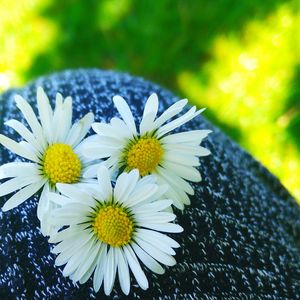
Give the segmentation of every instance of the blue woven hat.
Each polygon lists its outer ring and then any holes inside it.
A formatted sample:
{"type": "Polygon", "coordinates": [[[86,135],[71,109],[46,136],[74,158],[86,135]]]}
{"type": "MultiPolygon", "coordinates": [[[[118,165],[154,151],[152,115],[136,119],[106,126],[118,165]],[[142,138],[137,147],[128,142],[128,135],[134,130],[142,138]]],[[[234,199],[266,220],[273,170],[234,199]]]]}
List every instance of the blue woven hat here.
{"type": "MultiPolygon", "coordinates": [[[[184,299],[300,299],[300,253],[299,249],[300,225],[300,210],[295,201],[272,174],[219,130],[201,116],[184,125],[184,130],[197,129],[212,129],[213,133],[204,141],[204,146],[211,150],[212,155],[201,159],[201,172],[203,179],[200,183],[194,184],[195,194],[191,199],[191,204],[183,212],[176,209],[177,221],[184,229],[183,233],[177,234],[175,238],[181,246],[176,252],[177,265],[167,268],[165,275],[156,275],[146,270],[146,274],[149,280],[149,289],[143,292],[132,279],[132,288],[128,297],[123,294],[117,281],[110,297],[106,297],[102,289],[96,294],[93,289],[92,279],[82,285],[73,283],[70,279],[63,276],[61,268],[54,265],[55,255],[50,252],[51,246],[39,231],[39,222],[36,216],[37,197],[33,197],[16,208],[4,213],[0,211],[0,299],[159,299],[163,300],[184,299]]],[[[142,111],[146,100],[152,92],[158,93],[161,113],[178,98],[170,92],[152,83],[130,75],[93,69],[83,70],[66,71],[40,78],[21,89],[12,89],[0,95],[0,129],[3,134],[15,138],[14,133],[5,126],[4,122],[10,119],[22,119],[21,113],[17,109],[12,97],[17,93],[21,95],[35,108],[37,87],[42,85],[52,102],[57,92],[73,98],[73,116],[76,121],[91,110],[95,115],[96,121],[108,122],[117,113],[111,100],[115,94],[123,96],[128,102],[135,117],[142,115],[142,111]]],[[[1,146],[0,159],[1,165],[17,158],[1,146]]],[[[2,197],[0,203],[1,207],[9,197],[2,197]]]]}

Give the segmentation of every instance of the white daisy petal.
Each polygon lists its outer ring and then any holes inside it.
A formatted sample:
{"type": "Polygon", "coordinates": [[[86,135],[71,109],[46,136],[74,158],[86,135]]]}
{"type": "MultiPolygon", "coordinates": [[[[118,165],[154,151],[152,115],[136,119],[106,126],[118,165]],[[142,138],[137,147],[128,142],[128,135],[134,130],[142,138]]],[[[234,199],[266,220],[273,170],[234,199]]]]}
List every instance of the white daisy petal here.
{"type": "Polygon", "coordinates": [[[57,183],[56,186],[59,191],[70,198],[71,198],[75,200],[80,203],[81,202],[92,205],[94,204],[94,200],[92,199],[88,193],[84,192],[75,186],[74,185],[57,183]]]}
{"type": "Polygon", "coordinates": [[[122,290],[125,295],[128,295],[130,291],[130,277],[128,265],[127,261],[124,257],[123,251],[116,249],[116,253],[118,261],[118,276],[120,284],[122,290]]]}
{"type": "Polygon", "coordinates": [[[156,93],[152,93],[154,94],[151,94],[146,103],[145,106],[143,114],[143,117],[149,114],[152,114],[152,119],[154,120],[157,114],[158,108],[158,98],[156,93]]]}
{"type": "Polygon", "coordinates": [[[155,273],[160,274],[164,274],[165,271],[159,263],[148,254],[141,248],[135,243],[134,242],[132,246],[133,248],[138,257],[148,269],[155,273]]]}
{"type": "MultiPolygon", "coordinates": [[[[83,149],[85,146],[94,145],[98,145],[100,144],[109,147],[118,147],[120,142],[119,140],[113,137],[109,136],[102,135],[96,134],[94,134],[90,136],[86,138],[85,138],[81,144],[84,146],[83,149]]],[[[98,123],[94,123],[92,124],[96,124],[98,123]]]]}
{"type": "Polygon", "coordinates": [[[202,156],[206,156],[210,154],[210,151],[207,149],[203,147],[199,146],[192,146],[188,144],[165,144],[164,147],[165,150],[177,153],[183,155],[202,156]]]}
{"type": "MultiPolygon", "coordinates": [[[[78,203],[73,203],[67,204],[62,207],[58,210],[54,210],[53,213],[54,214],[56,219],[61,218],[63,219],[65,216],[66,220],[68,217],[80,217],[82,213],[83,214],[89,214],[91,210],[88,206],[82,203],[80,203],[76,202],[78,203]]],[[[67,222],[66,225],[68,224],[67,222]]]]}
{"type": "Polygon", "coordinates": [[[193,182],[197,182],[201,181],[201,177],[199,171],[196,169],[192,167],[188,167],[183,165],[172,163],[174,162],[164,162],[163,165],[164,168],[174,172],[174,173],[183,178],[193,182]]]}
{"type": "Polygon", "coordinates": [[[28,153],[31,153],[35,155],[39,160],[40,163],[42,159],[42,154],[37,151],[38,150],[34,148],[34,146],[26,141],[23,141],[23,140],[19,142],[19,145],[28,151],[28,153]]]}
{"type": "MultiPolygon", "coordinates": [[[[178,208],[182,210],[184,208],[182,204],[188,205],[190,204],[190,200],[188,196],[184,190],[183,186],[177,185],[172,180],[173,177],[169,176],[164,177],[162,174],[158,174],[157,177],[157,181],[159,184],[163,184],[168,183],[170,188],[166,191],[165,196],[168,198],[173,200],[173,204],[178,208]]],[[[166,171],[167,174],[171,172],[167,171],[166,171]]],[[[178,177],[176,174],[175,175],[178,177]]]]}
{"type": "Polygon", "coordinates": [[[72,99],[71,97],[67,97],[64,101],[63,106],[63,121],[64,127],[63,125],[60,131],[59,138],[60,141],[65,141],[70,130],[72,123],[72,99]]]}
{"type": "Polygon", "coordinates": [[[61,194],[50,192],[47,196],[49,200],[50,201],[57,204],[57,205],[62,206],[69,204],[73,203],[72,202],[70,199],[70,198],[60,195],[61,194]]]}
{"type": "Polygon", "coordinates": [[[122,249],[124,249],[124,253],[131,270],[132,270],[133,274],[137,281],[140,287],[145,290],[148,289],[149,285],[148,281],[142,269],[141,268],[139,263],[134,252],[130,246],[126,246],[122,249]]]}
{"type": "Polygon", "coordinates": [[[40,152],[43,150],[41,146],[37,141],[33,134],[20,122],[16,120],[13,119],[6,122],[4,124],[12,128],[24,139],[29,143],[37,150],[40,152]]]}
{"type": "Polygon", "coordinates": [[[56,233],[50,237],[49,242],[54,243],[61,242],[54,247],[51,252],[55,254],[65,251],[69,249],[73,249],[76,246],[80,246],[83,242],[87,241],[86,238],[87,237],[86,232],[76,225],[75,226],[71,226],[57,233],[56,233]]]}
{"type": "Polygon", "coordinates": [[[95,242],[97,243],[93,243],[91,247],[89,252],[86,252],[86,254],[83,258],[82,256],[81,259],[82,263],[81,264],[73,275],[73,279],[74,281],[78,281],[83,277],[85,273],[89,271],[90,268],[95,260],[97,255],[98,255],[100,247],[101,247],[101,243],[95,242]]]}
{"type": "Polygon", "coordinates": [[[53,143],[57,143],[61,142],[61,133],[64,132],[65,132],[65,117],[63,109],[63,96],[59,93],[57,93],[56,96],[56,101],[54,113],[53,115],[52,130],[51,142],[53,143]],[[61,126],[57,126],[58,123],[61,126]]]}
{"type": "Polygon", "coordinates": [[[11,162],[0,166],[0,179],[15,177],[19,176],[20,177],[26,174],[30,176],[34,176],[39,174],[39,172],[35,163],[21,162],[11,162]]]}
{"type": "Polygon", "coordinates": [[[173,187],[173,185],[177,187],[180,187],[182,190],[191,195],[194,195],[194,191],[190,184],[183,179],[179,176],[170,171],[168,171],[165,169],[161,167],[158,167],[157,169],[157,173],[161,176],[173,187]]]}
{"type": "Polygon", "coordinates": [[[121,203],[123,203],[127,201],[129,195],[135,187],[137,183],[139,177],[139,173],[137,170],[133,170],[129,173],[123,173],[119,176],[115,186],[114,193],[114,197],[121,203]]]}
{"type": "Polygon", "coordinates": [[[143,117],[142,122],[140,125],[140,135],[142,136],[146,134],[151,131],[153,127],[153,123],[152,116],[151,114],[147,114],[147,115],[143,117]]]}
{"type": "Polygon", "coordinates": [[[81,271],[81,268],[84,264],[91,256],[93,252],[94,248],[93,247],[94,243],[91,239],[85,246],[81,248],[81,251],[79,251],[72,256],[64,268],[63,273],[64,276],[70,276],[70,278],[74,281],[79,281],[78,275],[81,271]]]}
{"type": "Polygon", "coordinates": [[[151,94],[146,103],[143,114],[142,120],[140,126],[140,134],[142,135],[148,131],[152,131],[151,130],[153,126],[153,123],[157,114],[158,108],[158,99],[157,94],[153,93],[154,94],[151,94]]]}
{"type": "Polygon", "coordinates": [[[91,264],[89,268],[81,278],[80,277],[79,283],[82,284],[86,283],[88,280],[92,275],[95,269],[96,265],[95,266],[97,259],[97,255],[94,260],[91,264]]]}
{"type": "Polygon", "coordinates": [[[94,273],[93,286],[94,290],[97,292],[98,292],[102,284],[104,278],[105,266],[107,259],[107,246],[106,244],[102,244],[98,255],[98,259],[96,263],[96,268],[94,273]]]}
{"type": "MultiPolygon", "coordinates": [[[[47,212],[48,212],[49,208],[49,200],[48,195],[50,191],[49,185],[47,184],[45,185],[44,185],[40,198],[40,199],[38,203],[37,212],[37,217],[41,220],[43,215],[47,212]]],[[[43,231],[42,229],[41,231],[43,231]]]]}
{"type": "MultiPolygon", "coordinates": [[[[84,233],[79,231],[76,236],[76,239],[73,240],[73,244],[68,247],[66,251],[60,253],[57,257],[55,261],[55,265],[60,266],[67,263],[70,258],[76,253],[81,253],[80,249],[85,246],[88,241],[92,238],[92,236],[88,234],[84,234],[84,233]]],[[[55,250],[60,244],[53,249],[53,253],[56,253],[55,250]]]]}
{"type": "Polygon", "coordinates": [[[111,126],[114,130],[114,131],[118,132],[118,139],[123,140],[126,138],[132,138],[134,134],[134,132],[130,131],[130,127],[128,127],[124,121],[116,117],[113,117],[110,122],[111,126]]]}
{"type": "MultiPolygon", "coordinates": [[[[154,184],[156,184],[157,186],[157,188],[155,192],[151,193],[151,195],[148,195],[147,201],[145,202],[149,203],[155,201],[157,201],[157,199],[161,199],[161,197],[165,196],[168,190],[169,190],[169,186],[166,184],[162,182],[160,182],[158,186],[158,176],[156,175],[152,175],[150,176],[155,178],[154,184]]],[[[144,188],[144,186],[143,186],[138,183],[136,189],[135,188],[135,193],[141,192],[144,188]]],[[[147,203],[139,202],[137,203],[136,203],[134,207],[138,207],[146,204],[147,203]]],[[[144,180],[147,177],[144,177],[140,182],[144,180]]],[[[148,177],[150,177],[149,175],[148,177]]]]}
{"type": "Polygon", "coordinates": [[[8,180],[0,185],[0,197],[11,193],[15,191],[23,188],[23,187],[36,182],[41,180],[40,179],[38,176],[36,176],[32,175],[34,176],[20,177],[16,177],[12,179],[8,180]]]}
{"type": "Polygon", "coordinates": [[[166,197],[167,197],[173,200],[173,203],[178,209],[183,210],[184,208],[183,204],[188,205],[191,203],[190,202],[189,198],[186,193],[181,190],[180,188],[176,187],[170,183],[170,188],[166,193],[166,197]]]}
{"type": "Polygon", "coordinates": [[[37,139],[43,146],[44,147],[46,147],[46,142],[44,134],[41,126],[37,119],[35,114],[33,110],[27,101],[17,94],[15,97],[15,101],[17,106],[20,110],[24,116],[31,129],[33,134],[37,139]]]}
{"type": "Polygon", "coordinates": [[[37,93],[37,104],[41,123],[44,130],[46,136],[48,140],[51,138],[52,130],[53,112],[48,98],[46,94],[42,88],[38,86],[37,93]]]}
{"type": "Polygon", "coordinates": [[[143,177],[137,182],[137,183],[135,191],[139,189],[144,187],[145,185],[150,184],[156,184],[156,180],[154,175],[148,175],[143,177]]]}
{"type": "MultiPolygon", "coordinates": [[[[144,241],[152,245],[159,250],[165,253],[170,255],[174,255],[176,254],[172,247],[168,245],[165,240],[161,239],[161,237],[159,236],[148,235],[147,236],[148,232],[153,232],[155,231],[145,230],[146,231],[139,230],[138,235],[139,238],[144,241]]],[[[162,236],[166,236],[164,235],[162,234],[162,236]]]]}
{"type": "Polygon", "coordinates": [[[85,115],[85,116],[72,126],[66,140],[67,143],[74,147],[76,147],[79,143],[86,135],[90,128],[94,120],[94,115],[91,113],[89,113],[85,115]]]}
{"type": "Polygon", "coordinates": [[[114,96],[113,99],[113,101],[118,111],[127,125],[128,127],[135,136],[137,133],[135,122],[133,116],[129,107],[126,101],[120,96],[114,96]]]}
{"type": "Polygon", "coordinates": [[[107,168],[103,166],[100,166],[98,170],[98,182],[99,184],[102,188],[104,195],[103,194],[105,200],[111,197],[112,193],[112,189],[109,172],[107,168]]]}
{"type": "Polygon", "coordinates": [[[78,229],[75,225],[74,227],[69,227],[54,234],[50,236],[48,242],[51,243],[57,243],[67,239],[73,236],[77,235],[78,229]]]}
{"type": "Polygon", "coordinates": [[[165,222],[165,223],[173,221],[176,217],[174,214],[167,212],[155,212],[157,213],[152,213],[151,215],[147,213],[139,213],[138,217],[136,218],[138,222],[153,223],[161,223],[165,222]]]}
{"type": "Polygon", "coordinates": [[[82,175],[83,178],[94,178],[98,175],[97,174],[98,169],[102,162],[101,163],[93,164],[90,165],[84,168],[82,175]]]}
{"type": "Polygon", "coordinates": [[[155,120],[153,129],[155,129],[159,127],[167,121],[182,111],[183,107],[188,103],[187,99],[183,99],[175,103],[171,106],[159,117],[155,120]]]}
{"type": "Polygon", "coordinates": [[[177,248],[181,246],[174,240],[166,235],[156,231],[145,229],[139,229],[139,233],[142,233],[143,237],[147,239],[147,237],[150,237],[153,241],[157,241],[159,240],[163,242],[165,244],[170,246],[168,247],[177,248]]]}
{"type": "Polygon", "coordinates": [[[122,127],[122,131],[121,132],[119,127],[115,128],[115,126],[111,126],[110,124],[100,123],[93,123],[92,126],[93,129],[99,136],[98,144],[103,142],[101,140],[103,136],[106,139],[104,140],[105,142],[107,137],[120,141],[120,139],[122,139],[123,130],[126,129],[128,128],[125,125],[124,129],[122,127]]]}
{"type": "Polygon", "coordinates": [[[213,132],[210,130],[193,130],[191,131],[190,131],[178,133],[168,135],[161,139],[162,142],[165,143],[172,143],[170,144],[177,143],[195,143],[199,145],[203,139],[207,137],[209,133],[213,132]]]}
{"type": "Polygon", "coordinates": [[[195,156],[189,156],[185,155],[170,151],[168,151],[165,155],[165,161],[168,162],[179,164],[187,166],[195,167],[200,165],[199,158],[195,156]]]}
{"type": "Polygon", "coordinates": [[[41,181],[33,183],[25,187],[12,196],[4,205],[2,208],[2,211],[7,211],[19,205],[29,198],[34,194],[44,185],[45,181],[41,180],[41,181]]]}
{"type": "Polygon", "coordinates": [[[78,252],[73,255],[68,261],[66,265],[63,270],[63,274],[65,277],[70,275],[71,274],[80,266],[81,258],[85,258],[86,260],[86,254],[89,253],[89,252],[93,245],[93,241],[92,240],[88,240],[88,242],[80,247],[78,250],[78,252]]]}
{"type": "Polygon", "coordinates": [[[140,206],[134,207],[133,206],[132,210],[135,214],[144,213],[150,213],[157,212],[163,210],[168,207],[170,207],[173,202],[172,200],[159,200],[151,203],[148,203],[140,206]]]}
{"type": "Polygon", "coordinates": [[[114,247],[110,247],[109,251],[108,251],[105,269],[104,278],[104,290],[106,295],[110,295],[110,294],[112,290],[115,279],[116,274],[117,262],[117,256],[116,258],[114,247]]]}
{"type": "Polygon", "coordinates": [[[196,107],[192,107],[189,111],[180,117],[159,128],[157,134],[158,139],[174,129],[180,126],[181,126],[189,121],[194,118],[202,112],[205,110],[203,109],[196,111],[196,107]]]}
{"type": "Polygon", "coordinates": [[[74,123],[76,124],[73,124],[66,138],[66,143],[72,146],[76,143],[75,142],[80,135],[81,129],[81,127],[79,123],[74,123]]]}
{"type": "Polygon", "coordinates": [[[94,145],[90,144],[91,145],[87,145],[84,149],[84,155],[89,158],[101,159],[109,157],[114,152],[118,151],[121,148],[119,147],[107,147],[98,145],[94,145]]]}
{"type": "Polygon", "coordinates": [[[151,184],[149,184],[144,186],[144,190],[139,190],[136,192],[132,193],[130,198],[127,199],[126,204],[128,207],[132,207],[136,205],[144,202],[151,198],[151,196],[155,194],[158,188],[157,185],[151,184]]]}
{"type": "Polygon", "coordinates": [[[39,160],[35,153],[28,151],[28,149],[20,144],[9,138],[1,134],[0,135],[0,143],[8,149],[18,155],[35,162],[39,162],[39,160]]]}
{"type": "Polygon", "coordinates": [[[143,222],[139,224],[141,225],[139,226],[143,227],[148,228],[155,230],[157,230],[163,232],[175,233],[179,233],[183,231],[183,229],[180,225],[171,223],[162,224],[152,223],[147,223],[143,222]]]}
{"type": "Polygon", "coordinates": [[[78,145],[81,140],[85,137],[90,129],[92,124],[94,121],[94,117],[93,113],[89,113],[85,115],[79,122],[81,125],[81,130],[79,135],[75,141],[73,145],[74,146],[78,145]]]}
{"type": "Polygon", "coordinates": [[[61,227],[69,225],[74,225],[79,224],[90,221],[90,217],[84,217],[76,215],[70,215],[56,216],[53,214],[52,213],[52,217],[50,220],[52,225],[54,226],[61,227]]]}
{"type": "Polygon", "coordinates": [[[156,260],[168,266],[172,266],[176,264],[176,260],[170,255],[167,254],[163,252],[157,248],[152,244],[148,243],[147,241],[143,240],[137,236],[136,239],[137,244],[156,260]]]}

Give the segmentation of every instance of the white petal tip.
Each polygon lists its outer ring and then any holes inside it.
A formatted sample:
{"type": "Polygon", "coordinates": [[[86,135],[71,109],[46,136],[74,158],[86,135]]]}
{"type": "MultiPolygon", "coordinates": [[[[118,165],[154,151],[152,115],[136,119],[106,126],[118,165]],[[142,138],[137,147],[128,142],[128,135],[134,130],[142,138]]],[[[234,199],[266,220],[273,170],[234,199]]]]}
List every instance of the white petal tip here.
{"type": "Polygon", "coordinates": [[[23,97],[18,94],[16,94],[15,96],[14,94],[14,99],[17,105],[18,105],[20,101],[24,101],[23,97]]]}
{"type": "Polygon", "coordinates": [[[9,120],[3,123],[5,124],[3,125],[10,126],[10,124],[11,124],[13,120],[9,120]]]}
{"type": "Polygon", "coordinates": [[[165,273],[165,269],[162,268],[161,270],[157,270],[156,273],[160,275],[163,275],[165,273]]]}
{"type": "Polygon", "coordinates": [[[113,95],[113,102],[118,101],[116,102],[121,101],[125,101],[124,98],[119,95],[115,95],[114,97],[113,95]]]}
{"type": "Polygon", "coordinates": [[[104,290],[106,296],[110,296],[112,289],[108,290],[104,290]]]}
{"type": "Polygon", "coordinates": [[[9,208],[4,204],[3,208],[2,206],[2,211],[5,212],[9,211],[11,208],[9,208]]]}
{"type": "Polygon", "coordinates": [[[179,224],[178,226],[178,231],[177,232],[179,233],[184,231],[183,226],[182,228],[179,224]]]}
{"type": "Polygon", "coordinates": [[[152,93],[149,97],[148,100],[149,102],[149,99],[153,100],[158,101],[158,95],[156,93],[152,93]]]}
{"type": "Polygon", "coordinates": [[[85,117],[91,120],[91,122],[94,122],[94,114],[92,112],[88,112],[90,113],[87,113],[85,117]]]}
{"type": "Polygon", "coordinates": [[[197,111],[197,115],[200,114],[206,110],[208,108],[203,108],[197,111]]]}
{"type": "Polygon", "coordinates": [[[188,103],[188,99],[186,98],[184,98],[180,100],[182,103],[184,103],[182,102],[188,103]]]}
{"type": "Polygon", "coordinates": [[[47,94],[45,92],[44,90],[40,85],[37,89],[37,98],[42,97],[47,94]]]}
{"type": "Polygon", "coordinates": [[[149,287],[148,281],[146,285],[140,286],[143,290],[147,290],[149,287]]]}

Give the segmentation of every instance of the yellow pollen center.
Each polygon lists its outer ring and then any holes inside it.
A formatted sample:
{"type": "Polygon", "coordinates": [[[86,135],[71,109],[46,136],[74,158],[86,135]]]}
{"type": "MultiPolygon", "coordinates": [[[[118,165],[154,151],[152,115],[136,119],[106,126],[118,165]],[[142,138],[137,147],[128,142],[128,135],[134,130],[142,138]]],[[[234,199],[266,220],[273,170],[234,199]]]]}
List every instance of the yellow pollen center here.
{"type": "Polygon", "coordinates": [[[100,240],[114,247],[119,247],[128,244],[132,238],[134,226],[133,222],[124,209],[111,205],[101,209],[100,210],[94,220],[93,228],[99,239],[100,240]]]}
{"type": "Polygon", "coordinates": [[[131,145],[128,151],[127,155],[126,168],[130,170],[134,169],[138,169],[141,176],[145,176],[151,172],[157,167],[161,160],[163,154],[163,150],[158,140],[154,138],[150,137],[144,137],[146,138],[141,138],[135,143],[131,145]]]}
{"type": "Polygon", "coordinates": [[[80,160],[73,150],[71,146],[66,144],[61,144],[57,143],[50,146],[46,151],[44,157],[43,171],[49,180],[52,184],[61,183],[74,183],[78,181],[81,171],[81,164],[80,160]]]}

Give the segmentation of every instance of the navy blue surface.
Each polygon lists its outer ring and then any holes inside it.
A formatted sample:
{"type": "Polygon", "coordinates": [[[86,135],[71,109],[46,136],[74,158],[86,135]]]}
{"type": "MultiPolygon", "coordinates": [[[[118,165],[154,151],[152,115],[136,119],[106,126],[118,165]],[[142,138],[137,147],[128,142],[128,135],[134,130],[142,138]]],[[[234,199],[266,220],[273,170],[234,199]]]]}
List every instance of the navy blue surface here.
{"type": "MultiPolygon", "coordinates": [[[[204,142],[205,147],[211,150],[212,155],[201,159],[201,173],[204,181],[194,185],[196,192],[191,199],[192,204],[182,212],[175,210],[178,215],[178,223],[184,227],[185,232],[173,236],[181,245],[176,254],[177,265],[167,268],[165,275],[156,275],[146,271],[151,287],[146,291],[140,290],[132,277],[131,291],[128,297],[122,294],[117,280],[113,291],[110,297],[104,296],[103,287],[96,295],[92,288],[92,278],[84,285],[73,284],[71,280],[62,276],[62,268],[54,266],[55,255],[51,254],[47,239],[40,234],[38,220],[36,216],[37,198],[30,199],[17,208],[5,213],[0,212],[0,299],[171,299],[299,299],[300,283],[300,253],[299,249],[300,223],[300,211],[296,203],[275,177],[250,156],[202,117],[197,117],[181,129],[210,129],[214,131],[204,142]]],[[[150,82],[129,75],[92,69],[86,70],[67,71],[40,78],[21,89],[8,91],[0,96],[0,131],[6,135],[17,138],[14,133],[2,124],[7,120],[13,118],[22,118],[13,101],[13,95],[17,92],[35,106],[36,86],[42,86],[53,102],[56,92],[73,97],[74,121],[90,111],[94,113],[97,121],[108,121],[117,113],[111,99],[116,94],[120,94],[129,102],[135,117],[141,116],[145,101],[152,92],[156,92],[160,100],[160,113],[179,98],[171,93],[150,82]]],[[[0,146],[0,160],[2,164],[15,159],[15,156],[0,146]]],[[[1,197],[0,202],[1,207],[8,197],[1,197]]]]}

